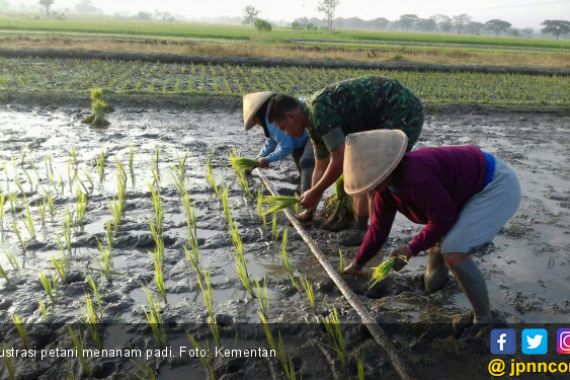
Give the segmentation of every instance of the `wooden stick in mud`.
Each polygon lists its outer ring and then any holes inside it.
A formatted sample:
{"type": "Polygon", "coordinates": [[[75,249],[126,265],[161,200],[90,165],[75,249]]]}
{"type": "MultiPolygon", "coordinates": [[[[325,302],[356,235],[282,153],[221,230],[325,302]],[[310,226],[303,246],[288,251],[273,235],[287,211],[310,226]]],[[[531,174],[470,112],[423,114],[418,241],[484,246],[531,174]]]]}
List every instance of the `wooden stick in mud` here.
{"type": "MultiPolygon", "coordinates": [[[[295,217],[289,208],[284,213],[298,233],[307,244],[314,255],[341,292],[347,301],[360,317],[362,322],[369,331],[376,342],[382,347],[389,357],[394,368],[399,375],[401,379],[406,380],[416,379],[407,363],[402,359],[397,350],[386,334],[349,286],[329,262],[324,254],[310,236],[302,225],[295,217]]],[[[274,195],[279,195],[275,190],[273,186],[262,171],[255,169],[254,171],[258,176],[266,188],[274,195]]]]}

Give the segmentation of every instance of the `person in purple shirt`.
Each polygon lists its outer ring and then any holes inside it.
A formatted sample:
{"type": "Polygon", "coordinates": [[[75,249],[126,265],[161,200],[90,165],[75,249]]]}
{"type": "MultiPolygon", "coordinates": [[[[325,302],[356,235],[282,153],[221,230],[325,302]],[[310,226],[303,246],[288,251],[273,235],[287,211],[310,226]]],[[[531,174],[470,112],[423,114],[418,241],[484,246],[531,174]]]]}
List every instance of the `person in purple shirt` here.
{"type": "MultiPolygon", "coordinates": [[[[299,137],[292,137],[287,135],[274,124],[269,121],[266,114],[269,101],[277,94],[268,90],[264,92],[250,93],[243,96],[243,110],[244,126],[246,131],[259,124],[263,129],[266,140],[256,159],[258,168],[266,168],[272,163],[282,160],[291,155],[298,168],[300,176],[300,180],[299,189],[301,194],[310,188],[315,161],[312,145],[306,131],[299,137]]],[[[313,215],[313,210],[305,210],[297,216],[300,221],[307,221],[311,219],[313,215]]]]}
{"type": "Polygon", "coordinates": [[[485,280],[469,253],[492,240],[502,227],[514,214],[519,206],[521,195],[519,182],[512,168],[499,159],[475,146],[424,148],[406,154],[407,138],[403,132],[396,130],[378,130],[347,135],[344,166],[345,190],[350,195],[360,195],[374,193],[371,223],[353,261],[343,271],[349,274],[359,274],[364,266],[380,249],[387,239],[397,211],[413,222],[425,225],[407,244],[392,251],[390,255],[394,260],[394,270],[400,270],[414,256],[423,251],[428,251],[428,263],[424,277],[425,291],[432,292],[442,289],[448,277],[448,267],[452,272],[474,309],[474,323],[492,322],[492,317],[485,280]]]}

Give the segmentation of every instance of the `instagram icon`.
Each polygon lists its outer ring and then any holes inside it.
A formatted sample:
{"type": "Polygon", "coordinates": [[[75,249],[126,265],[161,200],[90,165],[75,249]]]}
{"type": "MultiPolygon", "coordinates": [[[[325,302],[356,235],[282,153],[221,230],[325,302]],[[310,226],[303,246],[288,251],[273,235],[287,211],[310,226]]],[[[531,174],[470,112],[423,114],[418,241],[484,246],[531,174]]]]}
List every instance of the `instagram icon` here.
{"type": "Polygon", "coordinates": [[[570,329],[565,328],[561,328],[557,330],[557,352],[560,354],[570,354],[570,329]]]}

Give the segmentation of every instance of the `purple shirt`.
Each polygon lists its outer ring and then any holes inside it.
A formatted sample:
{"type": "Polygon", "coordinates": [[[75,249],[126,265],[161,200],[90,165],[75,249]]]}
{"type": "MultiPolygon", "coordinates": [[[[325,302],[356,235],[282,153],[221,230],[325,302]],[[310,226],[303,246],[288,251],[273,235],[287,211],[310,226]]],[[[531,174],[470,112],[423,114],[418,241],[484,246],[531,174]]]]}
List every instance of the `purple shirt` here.
{"type": "Polygon", "coordinates": [[[363,265],[377,253],[388,237],[397,211],[402,212],[410,221],[426,225],[411,241],[408,245],[414,255],[430,248],[442,239],[456,223],[461,210],[471,197],[482,190],[486,173],[486,161],[481,150],[474,146],[423,148],[406,154],[394,173],[392,185],[382,193],[374,192],[374,209],[370,224],[362,244],[356,254],[356,263],[363,265]]]}

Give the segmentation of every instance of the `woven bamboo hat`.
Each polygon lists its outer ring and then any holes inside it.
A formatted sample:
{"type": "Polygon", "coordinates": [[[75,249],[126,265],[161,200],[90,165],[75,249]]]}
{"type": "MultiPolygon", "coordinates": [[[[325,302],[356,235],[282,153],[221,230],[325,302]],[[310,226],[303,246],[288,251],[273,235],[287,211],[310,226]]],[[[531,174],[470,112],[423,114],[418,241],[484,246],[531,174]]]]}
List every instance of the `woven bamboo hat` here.
{"type": "Polygon", "coordinates": [[[361,195],[372,191],[380,184],[394,171],[406,152],[407,144],[408,140],[406,134],[399,130],[373,130],[357,133],[353,133],[346,136],[343,167],[344,183],[344,187],[347,194],[352,195],[361,195]]]}
{"type": "Polygon", "coordinates": [[[243,112],[244,126],[246,131],[250,129],[254,126],[253,118],[256,113],[264,103],[276,93],[271,91],[265,91],[263,92],[249,93],[243,96],[243,112]]]}

